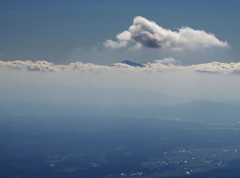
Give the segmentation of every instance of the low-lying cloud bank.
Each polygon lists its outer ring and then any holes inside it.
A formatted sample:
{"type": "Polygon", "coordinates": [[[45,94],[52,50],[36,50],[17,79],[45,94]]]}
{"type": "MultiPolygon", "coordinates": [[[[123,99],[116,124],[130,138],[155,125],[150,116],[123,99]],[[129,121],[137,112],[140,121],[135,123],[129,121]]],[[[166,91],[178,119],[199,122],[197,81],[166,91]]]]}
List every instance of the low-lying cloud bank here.
{"type": "Polygon", "coordinates": [[[137,49],[145,47],[150,48],[154,48],[176,50],[192,50],[205,49],[215,47],[229,47],[228,43],[219,40],[212,34],[207,33],[201,30],[195,30],[191,28],[187,27],[182,27],[176,31],[172,31],[168,29],[165,29],[154,22],[138,16],[133,19],[133,25],[129,27],[129,29],[117,35],[116,37],[118,41],[107,40],[104,44],[104,46],[111,49],[128,48],[132,48],[137,49]]]}
{"type": "Polygon", "coordinates": [[[22,70],[31,71],[51,72],[70,71],[77,70],[75,71],[86,72],[101,72],[110,67],[98,65],[95,65],[91,63],[80,63],[82,62],[71,63],[68,65],[56,65],[50,62],[44,61],[38,61],[34,62],[29,60],[25,61],[22,61],[18,60],[16,61],[11,61],[3,62],[5,61],[0,61],[0,67],[4,67],[6,68],[22,70]]]}
{"type": "Polygon", "coordinates": [[[0,60],[0,68],[5,68],[15,70],[33,71],[46,72],[57,72],[70,71],[74,71],[82,73],[105,73],[109,72],[124,73],[138,72],[149,73],[170,72],[174,71],[191,72],[199,72],[218,73],[223,74],[240,73],[240,63],[222,63],[214,61],[210,63],[206,63],[194,65],[186,66],[182,66],[180,61],[176,60],[173,58],[165,58],[162,60],[157,60],[153,63],[142,64],[145,67],[138,67],[129,65],[125,63],[115,63],[111,65],[97,65],[90,63],[85,63],[79,62],[71,63],[68,65],[56,65],[50,62],[44,61],[39,61],[35,62],[29,61],[9,61],[5,62],[0,60]]]}

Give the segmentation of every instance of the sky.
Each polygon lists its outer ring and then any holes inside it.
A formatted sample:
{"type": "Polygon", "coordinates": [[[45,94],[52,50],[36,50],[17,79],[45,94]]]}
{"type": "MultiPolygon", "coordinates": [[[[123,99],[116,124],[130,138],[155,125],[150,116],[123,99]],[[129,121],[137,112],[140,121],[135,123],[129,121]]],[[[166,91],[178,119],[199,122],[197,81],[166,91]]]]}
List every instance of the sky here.
{"type": "Polygon", "coordinates": [[[117,1],[106,0],[98,1],[88,0],[74,1],[76,0],[41,1],[13,0],[11,1],[0,1],[0,87],[31,85],[90,86],[99,88],[110,87],[130,87],[154,91],[180,97],[194,97],[199,99],[222,100],[240,100],[240,94],[239,89],[240,85],[240,36],[239,32],[240,26],[240,0],[213,0],[209,1],[175,0],[148,1],[136,0],[129,1],[125,0],[117,1]],[[120,62],[124,60],[128,60],[145,65],[145,67],[134,67],[120,62]]]}

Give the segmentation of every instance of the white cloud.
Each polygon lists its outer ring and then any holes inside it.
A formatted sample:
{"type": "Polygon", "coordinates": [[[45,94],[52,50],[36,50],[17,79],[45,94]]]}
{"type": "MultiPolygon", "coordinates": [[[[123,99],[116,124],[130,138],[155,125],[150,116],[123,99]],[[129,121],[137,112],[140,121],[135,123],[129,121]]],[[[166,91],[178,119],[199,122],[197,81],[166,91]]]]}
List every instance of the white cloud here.
{"type": "Polygon", "coordinates": [[[112,49],[125,48],[140,48],[144,47],[153,48],[167,49],[174,50],[194,50],[210,48],[215,47],[228,47],[228,43],[219,40],[212,34],[207,33],[201,30],[195,30],[188,27],[182,27],[176,31],[172,31],[168,29],[164,29],[163,27],[159,26],[154,22],[139,16],[134,18],[133,25],[129,27],[128,31],[125,31],[117,35],[116,38],[119,40],[117,41],[108,40],[104,43],[105,47],[112,49]]]}
{"type": "Polygon", "coordinates": [[[16,69],[30,71],[50,72],[71,71],[74,71],[72,70],[83,72],[101,72],[105,69],[109,68],[108,66],[94,65],[96,64],[88,63],[80,63],[82,62],[71,63],[68,65],[56,65],[50,62],[44,61],[39,61],[33,62],[29,60],[25,61],[22,61],[18,60],[16,61],[8,61],[6,62],[0,61],[0,67],[4,67],[12,69],[16,69]]]}
{"type": "Polygon", "coordinates": [[[52,63],[45,61],[38,61],[34,62],[30,61],[8,61],[6,62],[0,61],[0,67],[15,70],[31,71],[46,72],[62,72],[67,71],[72,72],[74,71],[82,73],[140,73],[148,73],[171,72],[175,71],[190,72],[195,72],[200,73],[198,72],[216,73],[223,74],[240,73],[240,63],[222,63],[214,61],[210,63],[206,63],[194,65],[184,66],[181,65],[180,61],[173,59],[175,58],[165,58],[162,60],[157,60],[152,63],[148,63],[143,65],[146,67],[136,67],[123,63],[116,63],[110,66],[106,65],[97,65],[90,63],[85,63],[79,62],[71,63],[68,65],[56,65],[52,63]]]}
{"type": "Polygon", "coordinates": [[[44,61],[39,61],[35,62],[29,61],[10,61],[6,62],[0,61],[0,87],[8,86],[27,85],[46,85],[69,86],[92,86],[100,88],[105,87],[119,87],[128,88],[130,87],[160,92],[176,96],[198,97],[199,99],[210,98],[216,99],[220,98],[233,99],[240,95],[239,87],[240,87],[239,75],[240,71],[240,63],[225,63],[215,62],[184,66],[174,64],[175,59],[171,58],[166,58],[157,63],[150,63],[142,64],[146,67],[136,67],[123,63],[116,63],[112,66],[104,65],[97,65],[90,63],[75,62],[68,65],[57,65],[44,61]],[[167,61],[171,63],[164,63],[167,61]]]}
{"type": "Polygon", "coordinates": [[[196,72],[201,72],[218,73],[226,74],[235,73],[239,73],[240,71],[240,62],[236,63],[222,63],[214,61],[210,63],[208,63],[195,65],[191,66],[195,69],[196,72]]]}
{"type": "Polygon", "coordinates": [[[8,61],[6,62],[0,61],[0,67],[5,67],[14,69],[18,69],[20,70],[25,69],[31,71],[44,71],[48,72],[53,71],[58,71],[58,68],[52,63],[45,61],[41,61],[33,62],[29,60],[25,61],[15,60],[17,61],[8,61]]]}
{"type": "Polygon", "coordinates": [[[169,64],[176,65],[181,65],[181,62],[178,60],[173,59],[175,58],[169,57],[170,58],[165,58],[162,60],[156,60],[153,62],[158,63],[169,65],[169,64]]]}

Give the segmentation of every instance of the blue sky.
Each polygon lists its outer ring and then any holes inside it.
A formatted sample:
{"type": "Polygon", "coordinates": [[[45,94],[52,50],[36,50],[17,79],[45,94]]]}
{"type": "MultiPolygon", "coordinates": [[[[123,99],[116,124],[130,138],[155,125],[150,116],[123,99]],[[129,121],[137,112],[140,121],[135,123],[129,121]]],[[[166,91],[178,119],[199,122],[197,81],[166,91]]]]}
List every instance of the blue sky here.
{"type": "MultiPolygon", "coordinates": [[[[175,30],[184,26],[187,26],[196,30],[203,30],[209,33],[213,33],[219,40],[226,41],[232,48],[224,53],[228,59],[224,59],[228,61],[238,62],[240,54],[240,38],[239,34],[240,24],[240,16],[239,12],[240,2],[237,0],[221,0],[201,1],[181,0],[143,1],[139,0],[127,1],[128,0],[114,1],[107,0],[99,1],[66,1],[61,0],[57,1],[11,1],[0,1],[0,25],[1,23],[0,36],[0,56],[2,61],[17,60],[44,60],[58,64],[67,64],[78,60],[69,58],[73,49],[81,47],[84,49],[89,49],[109,39],[114,40],[116,35],[129,28],[132,23],[134,17],[141,16],[149,20],[153,21],[160,26],[167,29],[175,30]]],[[[97,63],[111,63],[110,59],[106,62],[91,59],[90,62],[97,63]]],[[[137,62],[148,62],[143,60],[138,61],[137,58],[131,58],[137,62]]],[[[195,54],[190,54],[185,57],[190,57],[195,54]]],[[[160,57],[170,57],[164,55],[160,57]]],[[[87,62],[87,58],[82,61],[87,62]]],[[[79,59],[83,58],[80,54],[79,59]]]]}
{"type": "Polygon", "coordinates": [[[0,87],[31,85],[91,86],[100,88],[107,87],[128,87],[154,91],[182,97],[192,97],[216,100],[240,99],[240,89],[240,82],[239,78],[240,68],[240,37],[239,33],[240,25],[240,0],[203,0],[199,1],[187,0],[151,0],[147,1],[137,0],[126,0],[76,1],[72,0],[44,1],[10,0],[12,1],[0,1],[0,87]],[[124,60],[129,60],[140,63],[145,64],[144,68],[134,67],[119,63],[124,60]]]}

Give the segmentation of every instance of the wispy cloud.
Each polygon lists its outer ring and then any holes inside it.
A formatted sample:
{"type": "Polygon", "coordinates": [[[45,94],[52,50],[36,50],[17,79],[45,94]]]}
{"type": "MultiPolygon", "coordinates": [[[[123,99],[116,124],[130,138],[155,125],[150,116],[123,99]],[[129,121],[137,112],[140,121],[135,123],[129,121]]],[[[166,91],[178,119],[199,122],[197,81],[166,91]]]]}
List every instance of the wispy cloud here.
{"type": "Polygon", "coordinates": [[[168,29],[165,29],[154,22],[139,16],[134,18],[133,25],[129,27],[129,29],[121,33],[116,36],[117,41],[108,40],[104,43],[105,47],[112,49],[125,48],[134,48],[136,49],[145,47],[150,48],[164,49],[177,50],[194,50],[210,48],[215,47],[227,47],[229,46],[227,42],[223,42],[218,39],[212,34],[207,33],[201,30],[195,30],[191,28],[187,27],[182,27],[176,31],[172,31],[168,29]]]}
{"type": "Polygon", "coordinates": [[[181,65],[181,62],[178,60],[173,59],[175,58],[170,57],[169,58],[165,58],[162,60],[157,60],[153,61],[156,63],[160,63],[168,65],[170,64],[177,65],[181,65]]]}

